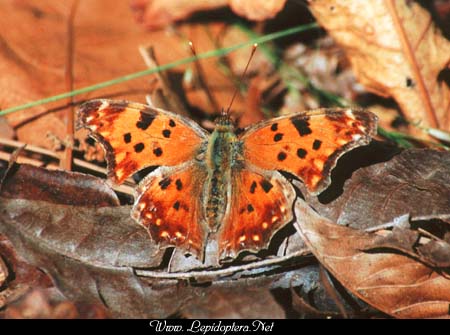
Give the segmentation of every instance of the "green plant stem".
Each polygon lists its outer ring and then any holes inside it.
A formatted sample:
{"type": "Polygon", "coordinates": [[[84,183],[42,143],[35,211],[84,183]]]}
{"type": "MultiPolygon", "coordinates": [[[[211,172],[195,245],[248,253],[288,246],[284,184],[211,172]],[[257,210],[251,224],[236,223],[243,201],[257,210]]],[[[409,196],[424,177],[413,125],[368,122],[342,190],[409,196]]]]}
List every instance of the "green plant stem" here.
{"type": "Polygon", "coordinates": [[[318,28],[317,23],[313,23],[295,27],[256,38],[252,39],[248,41],[225,48],[210,51],[176,61],[168,64],[164,64],[154,68],[148,69],[130,74],[93,85],[56,95],[17,106],[11,107],[0,111],[0,116],[44,104],[90,92],[103,88],[138,78],[158,72],[166,70],[195,61],[195,60],[222,56],[240,48],[256,43],[260,44],[308,30],[318,28]]]}

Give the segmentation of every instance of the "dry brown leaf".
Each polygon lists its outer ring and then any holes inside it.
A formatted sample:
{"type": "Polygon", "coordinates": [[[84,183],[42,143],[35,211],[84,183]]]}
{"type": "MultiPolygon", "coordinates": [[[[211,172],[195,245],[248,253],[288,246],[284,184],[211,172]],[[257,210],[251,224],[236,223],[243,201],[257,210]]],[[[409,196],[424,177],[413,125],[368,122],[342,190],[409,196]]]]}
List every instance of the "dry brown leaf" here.
{"type": "Polygon", "coordinates": [[[28,292],[32,287],[46,287],[50,285],[50,279],[41,271],[35,267],[28,264],[17,254],[9,240],[4,235],[0,234],[0,277],[5,276],[3,280],[0,278],[0,309],[15,301],[28,292]]]}
{"type": "Polygon", "coordinates": [[[232,10],[237,14],[246,18],[250,20],[261,21],[267,19],[273,18],[277,13],[283,9],[286,2],[286,0],[254,0],[250,1],[246,0],[229,0],[229,4],[232,10]]]}
{"type": "MultiPolygon", "coordinates": [[[[3,284],[8,276],[9,272],[7,267],[2,258],[0,254],[0,286],[3,286],[3,284]]],[[[0,302],[0,306],[2,305],[0,302]]]]}
{"type": "Polygon", "coordinates": [[[261,284],[256,287],[251,287],[235,288],[231,293],[229,289],[217,289],[213,290],[199,303],[192,302],[185,307],[182,312],[184,316],[193,319],[204,318],[212,319],[216,318],[243,319],[253,319],[257,318],[272,319],[279,319],[284,318],[284,312],[271,295],[268,284],[265,291],[260,288],[264,287],[261,284]]]}
{"type": "Polygon", "coordinates": [[[229,0],[177,0],[173,1],[161,0],[130,0],[130,4],[135,13],[135,16],[138,21],[143,23],[146,28],[151,29],[160,29],[176,21],[187,18],[194,13],[198,11],[202,11],[211,10],[226,6],[229,0]]]}
{"type": "MultiPolygon", "coordinates": [[[[382,143],[372,142],[369,146],[356,149],[350,154],[342,157],[332,176],[333,184],[318,197],[311,197],[305,193],[306,201],[311,205],[322,215],[339,224],[360,229],[375,229],[387,223],[392,223],[404,216],[413,221],[438,219],[449,222],[450,214],[450,153],[427,149],[409,149],[398,153],[382,143]],[[364,213],[364,220],[361,220],[361,213],[364,213]],[[361,164],[370,166],[361,168],[361,164]]],[[[432,227],[438,224],[430,222],[427,226],[432,227]]]]}
{"type": "MultiPolygon", "coordinates": [[[[225,305],[221,312],[231,315],[262,312],[256,309],[248,310],[248,302],[260,295],[267,297],[267,290],[289,280],[288,274],[281,272],[284,267],[308,252],[303,246],[300,250],[294,246],[284,249],[297,254],[293,255],[282,254],[278,259],[259,260],[253,264],[229,264],[225,269],[215,268],[202,269],[183,266],[184,271],[170,261],[170,250],[161,249],[149,239],[147,232],[130,218],[130,206],[114,206],[116,200],[112,198],[112,207],[95,207],[95,204],[105,204],[104,184],[91,181],[93,177],[58,171],[46,171],[42,169],[19,166],[8,174],[3,192],[9,197],[0,197],[0,231],[9,237],[18,253],[26,257],[27,261],[46,271],[54,280],[58,288],[70,299],[104,305],[116,317],[166,317],[185,307],[198,303],[200,310],[210,295],[214,295],[217,288],[225,296],[225,292],[231,296],[238,288],[247,291],[252,288],[259,292],[247,300],[237,298],[225,305]],[[33,191],[36,184],[41,184],[42,192],[33,191]],[[54,187],[57,180],[69,187],[54,187]],[[28,193],[23,189],[25,184],[33,185],[28,193]],[[91,196],[96,189],[99,195],[97,199],[91,196]],[[184,285],[191,282],[205,285],[184,285]]],[[[16,291],[21,295],[29,289],[27,284],[26,290],[16,291]]],[[[24,277],[15,272],[15,267],[13,273],[18,278],[24,277]]],[[[290,266],[289,271],[298,269],[290,266]]]]}
{"type": "Polygon", "coordinates": [[[412,121],[421,121],[424,126],[450,130],[450,90],[446,83],[438,80],[439,73],[448,66],[450,59],[450,44],[435,26],[429,13],[413,1],[399,0],[372,1],[322,0],[310,0],[310,9],[319,22],[346,51],[358,79],[371,91],[382,96],[395,98],[406,118],[412,121]]]}
{"type": "Polygon", "coordinates": [[[334,224],[330,221],[320,216],[302,201],[298,200],[295,207],[296,214],[298,221],[296,228],[321,263],[348,289],[357,296],[379,310],[398,318],[449,318],[450,290],[450,279],[438,271],[406,256],[388,252],[368,253],[362,251],[372,242],[374,235],[334,224]]]}
{"type": "Polygon", "coordinates": [[[7,307],[0,316],[6,319],[74,319],[76,318],[103,319],[107,317],[105,309],[97,305],[83,304],[78,306],[74,303],[63,298],[61,294],[56,291],[54,287],[50,289],[36,289],[31,291],[17,302],[7,307]]]}
{"type": "MultiPolygon", "coordinates": [[[[0,49],[0,92],[0,108],[7,108],[67,91],[65,80],[65,65],[67,61],[67,22],[71,1],[58,2],[47,0],[37,2],[8,0],[0,2],[0,11],[7,14],[0,22],[2,45],[0,49]]],[[[75,17],[74,40],[74,88],[79,88],[144,69],[145,66],[137,50],[138,45],[146,43],[148,35],[136,25],[127,5],[122,1],[111,6],[110,1],[98,0],[94,1],[80,1],[75,17]]],[[[15,128],[19,140],[49,148],[53,147],[45,135],[49,132],[61,139],[66,139],[65,113],[63,111],[66,101],[54,103],[7,115],[8,122],[15,128]]],[[[96,96],[118,96],[143,102],[147,87],[146,80],[141,78],[79,97],[80,100],[96,96]]],[[[156,40],[163,38],[164,33],[155,33],[151,36],[156,40]]],[[[176,50],[171,50],[172,54],[176,57],[176,50]]]]}
{"type": "Polygon", "coordinates": [[[197,12],[219,9],[228,5],[236,14],[244,17],[250,20],[260,21],[272,18],[284,7],[286,0],[254,0],[250,1],[234,0],[177,0],[173,1],[163,0],[130,0],[131,8],[134,10],[136,19],[149,29],[158,29],[163,28],[171,23],[185,19],[197,12]]]}
{"type": "MultiPolygon", "coordinates": [[[[154,46],[156,58],[161,65],[191,56],[187,41],[192,40],[198,53],[245,41],[249,38],[242,32],[228,33],[226,25],[219,23],[201,24],[191,24],[178,27],[176,34],[165,31],[145,32],[135,23],[126,2],[120,2],[112,6],[108,0],[97,0],[93,1],[81,1],[75,15],[74,24],[74,89],[91,85],[123,75],[143,70],[146,66],[138,50],[138,46],[154,46]]],[[[0,10],[8,14],[0,24],[4,46],[0,50],[0,70],[2,74],[0,81],[0,108],[10,107],[63,92],[67,90],[65,80],[65,68],[67,60],[67,20],[70,6],[69,2],[56,3],[50,0],[46,0],[36,3],[29,1],[18,2],[9,0],[0,3],[0,10]]],[[[48,148],[53,148],[53,142],[46,138],[47,133],[62,140],[66,138],[65,113],[66,107],[65,101],[52,103],[7,115],[8,122],[14,128],[20,141],[48,148]]],[[[202,60],[208,88],[217,101],[217,108],[213,108],[201,90],[183,92],[181,81],[185,70],[194,65],[181,66],[172,72],[178,81],[174,84],[179,87],[181,96],[187,95],[190,104],[206,113],[217,113],[228,106],[236,83],[219,68],[217,59],[202,60]]],[[[148,82],[149,78],[140,78],[76,97],[76,102],[97,97],[108,97],[143,102],[151,87],[148,82]]],[[[245,113],[247,106],[244,99],[239,95],[232,108],[238,114],[245,113]]],[[[230,58],[230,64],[234,70],[235,59],[239,60],[238,71],[242,62],[240,57],[230,58]]],[[[78,137],[83,144],[86,136],[85,132],[80,132],[78,137]]],[[[244,52],[246,61],[251,48],[244,52]]],[[[95,153],[91,153],[91,157],[100,158],[95,153]]],[[[253,62],[256,68],[258,62],[253,62]]]]}

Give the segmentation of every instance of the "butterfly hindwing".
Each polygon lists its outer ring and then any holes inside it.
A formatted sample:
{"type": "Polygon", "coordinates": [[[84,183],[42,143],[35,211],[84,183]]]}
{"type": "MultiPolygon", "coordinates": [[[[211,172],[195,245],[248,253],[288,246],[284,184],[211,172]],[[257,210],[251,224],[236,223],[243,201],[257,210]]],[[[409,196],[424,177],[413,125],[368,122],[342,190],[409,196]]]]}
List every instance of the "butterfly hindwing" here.
{"type": "Polygon", "coordinates": [[[235,171],[233,177],[232,184],[231,203],[229,215],[225,217],[219,236],[219,253],[222,257],[233,257],[243,250],[257,251],[263,248],[267,247],[273,234],[292,219],[292,207],[295,197],[295,191],[290,183],[278,171],[256,171],[250,168],[239,171],[235,171]]]}
{"type": "Polygon", "coordinates": [[[194,122],[170,112],[137,103],[101,99],[88,101],[80,107],[79,114],[80,125],[91,131],[91,135],[104,145],[109,169],[109,175],[115,182],[120,184],[128,177],[137,171],[148,166],[174,166],[192,159],[197,153],[200,146],[207,138],[208,134],[194,122]]]}
{"type": "Polygon", "coordinates": [[[376,115],[363,110],[345,109],[333,109],[320,109],[276,118],[262,122],[250,128],[240,136],[243,143],[243,156],[245,161],[265,170],[280,170],[288,172],[300,178],[311,193],[317,194],[324,190],[330,183],[330,173],[337,160],[341,155],[355,147],[368,144],[376,131],[376,115]]]}
{"type": "Polygon", "coordinates": [[[207,176],[205,170],[200,168],[194,161],[175,167],[159,167],[142,180],[137,190],[136,200],[132,212],[132,217],[147,229],[153,240],[160,244],[177,246],[193,253],[201,258],[205,240],[205,232],[202,208],[202,188],[203,182],[207,176]]]}

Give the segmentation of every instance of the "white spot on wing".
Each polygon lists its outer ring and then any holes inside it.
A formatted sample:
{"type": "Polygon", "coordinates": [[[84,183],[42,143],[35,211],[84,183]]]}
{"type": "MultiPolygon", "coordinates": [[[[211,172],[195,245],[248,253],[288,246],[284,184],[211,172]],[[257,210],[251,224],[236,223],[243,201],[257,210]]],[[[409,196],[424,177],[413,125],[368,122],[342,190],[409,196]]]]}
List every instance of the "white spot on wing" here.
{"type": "Polygon", "coordinates": [[[103,110],[109,106],[109,103],[107,101],[103,101],[99,108],[98,109],[99,112],[103,110]]]}
{"type": "Polygon", "coordinates": [[[362,137],[360,134],[354,134],[353,136],[352,134],[352,139],[356,141],[360,140],[362,137]]]}
{"type": "Polygon", "coordinates": [[[345,111],[345,115],[350,118],[354,120],[355,118],[355,117],[351,109],[348,109],[345,111]]]}

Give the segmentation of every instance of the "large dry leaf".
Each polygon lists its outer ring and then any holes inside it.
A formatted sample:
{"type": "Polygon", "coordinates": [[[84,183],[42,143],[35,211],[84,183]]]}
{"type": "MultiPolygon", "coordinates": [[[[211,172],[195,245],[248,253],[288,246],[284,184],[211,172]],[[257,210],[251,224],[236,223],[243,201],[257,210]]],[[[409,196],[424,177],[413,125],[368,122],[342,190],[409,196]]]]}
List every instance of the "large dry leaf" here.
{"type": "Polygon", "coordinates": [[[368,89],[382,96],[394,98],[407,118],[412,121],[423,121],[422,125],[450,130],[450,91],[448,85],[437,77],[448,66],[450,59],[450,44],[435,26],[429,13],[413,1],[401,0],[368,1],[350,0],[310,0],[310,9],[317,19],[346,51],[358,78],[368,89]]]}
{"type": "MultiPolygon", "coordinates": [[[[0,22],[2,45],[0,49],[0,70],[2,74],[0,81],[0,105],[2,109],[64,92],[68,90],[65,78],[65,68],[67,61],[67,46],[69,38],[67,34],[67,24],[71,1],[54,1],[48,0],[36,2],[7,0],[0,3],[0,12],[7,13],[0,22]]],[[[121,1],[112,6],[109,1],[95,0],[97,1],[80,1],[75,17],[74,40],[74,88],[79,88],[143,69],[143,63],[136,46],[147,42],[147,34],[134,24],[132,14],[128,11],[127,4],[121,1]]],[[[65,140],[65,116],[60,110],[65,108],[68,101],[64,100],[44,106],[40,106],[18,113],[9,114],[7,118],[10,124],[16,128],[19,139],[29,143],[50,147],[49,142],[46,138],[46,133],[50,132],[65,140]],[[47,113],[54,108],[59,112],[47,113]]],[[[96,96],[117,95],[134,100],[143,100],[146,90],[146,79],[132,81],[98,91],[96,96]]],[[[89,98],[93,94],[88,94],[81,98],[89,98]]]]}
{"type": "MultiPolygon", "coordinates": [[[[256,317],[255,310],[244,309],[251,300],[256,304],[268,289],[289,281],[281,279],[287,275],[282,270],[289,258],[281,258],[279,264],[274,260],[254,266],[235,266],[224,270],[177,273],[167,272],[161,266],[164,262],[164,252],[151,243],[145,230],[138,226],[129,216],[129,206],[120,207],[88,208],[80,206],[57,205],[46,202],[0,198],[0,231],[11,239],[17,251],[26,258],[28,262],[45,270],[54,280],[56,286],[70,299],[104,305],[114,317],[166,317],[183,309],[188,313],[199,313],[213,294],[230,294],[230,301],[223,312],[228,316],[256,317]],[[260,292],[241,301],[232,293],[239,289],[248,291],[250,288],[260,292]],[[193,285],[179,285],[180,282],[193,283],[193,285]],[[220,293],[215,293],[217,289],[221,289],[220,293]]],[[[288,272],[303,265],[290,266],[288,272]]],[[[266,313],[258,317],[269,317],[266,313]]]]}
{"type": "Polygon", "coordinates": [[[296,213],[298,220],[297,229],[318,259],[344,286],[360,298],[383,312],[399,318],[449,318],[450,290],[450,280],[447,273],[438,271],[406,256],[387,252],[363,252],[372,243],[374,236],[357,230],[337,225],[319,215],[299,199],[296,204],[296,213]]]}
{"type": "MultiPolygon", "coordinates": [[[[278,258],[229,265],[223,269],[194,270],[185,267],[184,271],[172,264],[170,273],[166,270],[170,257],[169,250],[162,250],[150,240],[146,231],[131,219],[129,206],[106,207],[101,195],[95,202],[95,197],[88,196],[96,190],[102,195],[105,184],[92,182],[92,177],[72,173],[47,171],[37,168],[19,166],[8,173],[4,187],[4,196],[0,200],[0,232],[10,238],[19,254],[32,264],[42,269],[52,277],[57,287],[70,299],[104,305],[115,317],[166,317],[182,310],[188,313],[200,313],[214,294],[230,296],[230,302],[217,311],[225,316],[256,317],[269,317],[261,311],[247,309],[248,304],[258,303],[263,296],[266,304],[278,305],[268,296],[268,290],[286,282],[283,267],[309,252],[305,249],[290,247],[291,255],[284,254],[278,258]],[[16,184],[24,183],[34,185],[39,182],[43,191],[28,193],[16,184]],[[233,293],[238,289],[244,290],[255,289],[255,294],[244,299],[233,293]],[[67,188],[57,187],[49,188],[58,180],[67,186],[68,202],[65,198],[67,188]],[[181,281],[200,285],[178,285],[181,281]],[[86,198],[91,200],[86,206],[86,198]]],[[[303,266],[301,262],[296,266],[290,266],[288,272],[303,266]]],[[[279,306],[276,315],[281,316],[279,306]]]]}
{"type": "MultiPolygon", "coordinates": [[[[223,24],[213,22],[208,25],[191,24],[178,27],[177,33],[162,31],[146,32],[136,24],[126,1],[120,1],[112,6],[108,0],[80,1],[75,14],[73,32],[74,53],[73,58],[73,67],[74,89],[91,85],[145,69],[146,66],[138,50],[138,46],[154,46],[158,63],[163,64],[191,56],[187,41],[191,40],[199,53],[249,39],[242,31],[237,40],[235,34],[230,38],[226,38],[227,27],[223,24]]],[[[1,33],[0,64],[0,110],[67,91],[65,70],[68,57],[67,52],[69,37],[67,33],[68,19],[71,6],[69,1],[57,2],[50,0],[35,2],[27,0],[19,1],[8,0],[0,2],[0,10],[4,13],[9,13],[0,22],[1,33]]],[[[66,99],[7,115],[8,122],[15,129],[18,139],[24,142],[49,148],[53,147],[53,143],[46,137],[47,132],[63,141],[66,137],[66,99]]],[[[204,94],[197,93],[187,98],[191,104],[207,113],[220,113],[220,108],[228,106],[236,84],[217,65],[217,58],[203,61],[204,71],[207,75],[206,81],[217,102],[217,109],[204,99],[204,94]]],[[[76,102],[97,97],[110,97],[145,102],[145,95],[150,92],[149,78],[139,78],[75,97],[76,102]]],[[[177,68],[173,73],[178,87],[182,87],[181,79],[185,70],[193,66],[192,64],[177,68]]],[[[245,100],[238,95],[233,109],[242,115],[246,109],[245,100]]],[[[80,140],[84,141],[85,133],[80,133],[80,140]]],[[[179,89],[181,96],[185,97],[185,92],[179,89]]],[[[248,57],[249,51],[244,56],[248,57]]]]}
{"type": "Polygon", "coordinates": [[[333,173],[333,183],[330,188],[321,194],[318,198],[309,196],[305,193],[307,201],[322,215],[339,224],[361,229],[373,229],[388,222],[394,224],[396,220],[406,215],[412,221],[437,219],[450,221],[450,153],[426,149],[413,149],[404,151],[385,162],[372,164],[381,158],[387,159],[396,152],[374,141],[370,146],[354,150],[351,155],[343,157],[333,173]],[[354,172],[352,166],[360,167],[361,161],[371,165],[365,168],[361,168],[354,172]],[[349,176],[353,172],[353,177],[345,180],[341,177],[349,176]],[[361,213],[365,214],[361,221],[361,213]]]}

